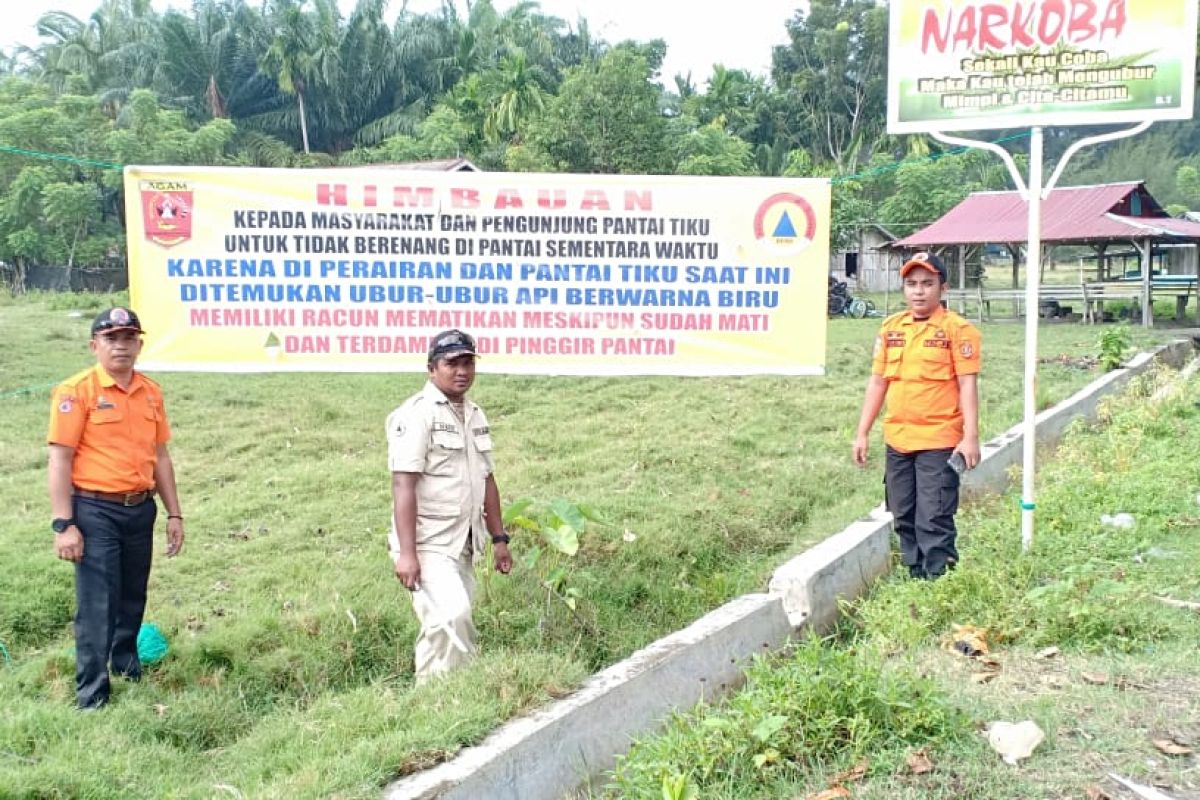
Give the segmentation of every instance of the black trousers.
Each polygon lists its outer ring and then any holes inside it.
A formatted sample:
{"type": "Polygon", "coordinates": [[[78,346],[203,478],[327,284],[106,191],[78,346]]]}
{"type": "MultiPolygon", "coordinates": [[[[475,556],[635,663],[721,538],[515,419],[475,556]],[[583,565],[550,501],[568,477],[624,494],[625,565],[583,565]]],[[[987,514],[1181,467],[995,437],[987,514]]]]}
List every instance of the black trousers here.
{"type": "Polygon", "coordinates": [[[75,619],[77,704],[82,708],[98,707],[108,701],[110,689],[109,670],[133,679],[140,679],[141,667],[137,652],[137,637],[142,622],[152,558],[153,533],[158,507],[152,499],[130,507],[106,501],[76,496],[74,500],[74,517],[84,539],[84,559],[75,565],[76,611],[75,619]]]}
{"type": "Polygon", "coordinates": [[[958,508],[960,478],[947,463],[953,448],[903,453],[888,446],[886,455],[885,482],[887,506],[894,516],[894,524],[899,539],[902,562],[917,577],[938,577],[957,562],[955,514],[958,508]]]}

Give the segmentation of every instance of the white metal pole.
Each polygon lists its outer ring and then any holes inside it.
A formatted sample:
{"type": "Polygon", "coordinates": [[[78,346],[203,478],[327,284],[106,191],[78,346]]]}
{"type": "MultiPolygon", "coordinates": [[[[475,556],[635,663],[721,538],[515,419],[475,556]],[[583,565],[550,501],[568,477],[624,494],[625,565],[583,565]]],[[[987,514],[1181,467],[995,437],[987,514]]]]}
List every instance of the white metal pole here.
{"type": "MultiPolygon", "coordinates": [[[[1111,141],[1135,135],[1147,129],[1152,122],[1146,121],[1132,128],[1086,138],[1071,145],[1063,155],[1049,180],[1043,184],[1044,139],[1042,127],[1033,127],[1031,133],[1029,181],[1027,185],[1010,153],[996,143],[964,139],[938,131],[929,131],[932,137],[947,144],[985,149],[997,154],[1006,166],[1017,190],[1028,203],[1027,287],[1026,298],[1025,408],[1022,513],[1022,551],[1028,551],[1032,545],[1034,529],[1034,492],[1036,437],[1036,415],[1037,339],[1040,307],[1039,298],[1041,262],[1041,210],[1043,195],[1053,189],[1071,157],[1087,145],[1111,141]]],[[[1200,318],[1200,286],[1198,286],[1198,316],[1200,318]]],[[[1200,274],[1200,262],[1196,267],[1200,274]]]]}
{"type": "Polygon", "coordinates": [[[1041,264],[1043,161],[1044,136],[1042,127],[1033,127],[1031,133],[1028,191],[1028,237],[1026,267],[1026,311],[1024,408],[1022,515],[1022,549],[1027,552],[1032,546],[1034,533],[1036,436],[1037,343],[1040,311],[1039,294],[1041,264]]]}
{"type": "Polygon", "coordinates": [[[1142,280],[1141,305],[1142,326],[1148,328],[1153,326],[1153,310],[1151,296],[1153,257],[1153,240],[1148,237],[1145,241],[1145,247],[1141,254],[1141,276],[1142,280]]]}

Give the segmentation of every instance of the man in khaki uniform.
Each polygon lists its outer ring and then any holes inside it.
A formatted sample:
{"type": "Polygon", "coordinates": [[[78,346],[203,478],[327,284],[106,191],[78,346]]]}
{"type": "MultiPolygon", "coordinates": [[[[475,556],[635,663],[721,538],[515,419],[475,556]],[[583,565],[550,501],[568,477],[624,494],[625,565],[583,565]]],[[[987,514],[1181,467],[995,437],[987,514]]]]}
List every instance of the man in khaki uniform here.
{"type": "Polygon", "coordinates": [[[474,382],[476,351],[474,339],[461,331],[449,330],[432,337],[428,357],[429,383],[389,415],[386,426],[394,505],[393,526],[388,540],[396,576],[410,592],[421,628],[414,651],[417,682],[466,663],[476,652],[472,605],[475,583],[472,563],[485,553],[485,532],[490,532],[496,570],[507,575],[513,564],[502,522],[499,493],[493,474],[492,443],[488,422],[481,409],[464,396],[474,382]]]}

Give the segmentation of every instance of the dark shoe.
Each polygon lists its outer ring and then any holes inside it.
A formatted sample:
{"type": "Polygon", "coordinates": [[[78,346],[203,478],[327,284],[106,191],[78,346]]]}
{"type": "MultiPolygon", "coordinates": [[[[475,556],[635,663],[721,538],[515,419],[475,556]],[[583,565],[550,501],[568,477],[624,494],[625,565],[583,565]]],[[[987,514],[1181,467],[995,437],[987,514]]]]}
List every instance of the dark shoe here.
{"type": "Polygon", "coordinates": [[[929,578],[928,577],[923,566],[917,565],[909,565],[908,568],[909,572],[909,576],[911,579],[922,580],[929,578]]]}
{"type": "Polygon", "coordinates": [[[956,568],[958,562],[952,558],[947,560],[946,564],[937,570],[928,570],[925,575],[925,578],[929,580],[936,580],[956,568]]]}

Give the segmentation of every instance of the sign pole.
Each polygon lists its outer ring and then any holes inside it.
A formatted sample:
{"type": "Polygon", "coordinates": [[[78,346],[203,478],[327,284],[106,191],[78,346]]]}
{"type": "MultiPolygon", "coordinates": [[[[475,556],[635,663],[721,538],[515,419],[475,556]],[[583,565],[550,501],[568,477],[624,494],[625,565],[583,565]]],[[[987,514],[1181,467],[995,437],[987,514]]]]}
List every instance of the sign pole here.
{"type": "Polygon", "coordinates": [[[1032,547],[1034,531],[1036,456],[1036,430],[1037,346],[1040,315],[1041,243],[1042,235],[1042,202],[1057,183],[1071,158],[1084,147],[1134,136],[1146,130],[1153,121],[1145,121],[1131,128],[1084,138],[1072,144],[1064,153],[1049,179],[1043,183],[1044,131],[1040,125],[1031,129],[1029,176],[1027,184],[1010,153],[996,143],[962,138],[937,131],[930,131],[929,135],[944,143],[987,150],[998,155],[1006,166],[1018,192],[1028,204],[1026,315],[1024,390],[1022,508],[1022,549],[1025,553],[1032,547]]]}
{"type": "Polygon", "coordinates": [[[1026,257],[1027,270],[1024,393],[1024,424],[1021,515],[1022,523],[1022,550],[1027,553],[1032,545],[1034,532],[1035,484],[1037,393],[1037,347],[1040,306],[1039,298],[1041,265],[1042,211],[1044,136],[1042,127],[1033,127],[1031,133],[1029,175],[1027,198],[1028,216],[1028,239],[1026,257]]]}

